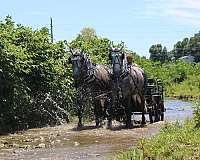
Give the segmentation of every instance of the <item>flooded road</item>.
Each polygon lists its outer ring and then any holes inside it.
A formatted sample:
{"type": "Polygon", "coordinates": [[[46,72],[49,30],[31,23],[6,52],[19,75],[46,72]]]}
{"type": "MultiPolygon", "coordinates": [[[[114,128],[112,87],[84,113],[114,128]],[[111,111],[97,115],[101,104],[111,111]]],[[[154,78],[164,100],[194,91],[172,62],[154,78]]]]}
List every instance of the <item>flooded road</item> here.
{"type": "MultiPolygon", "coordinates": [[[[123,127],[125,126],[115,122],[112,130],[101,128],[96,129],[92,123],[85,125],[82,130],[77,130],[75,124],[64,124],[59,126],[53,127],[47,127],[43,128],[31,129],[25,132],[4,136],[0,136],[0,159],[10,160],[19,159],[27,159],[31,160],[35,159],[46,160],[75,160],[80,159],[86,160],[99,159],[99,160],[111,158],[114,154],[120,151],[125,150],[137,144],[138,140],[143,137],[148,137],[154,135],[159,132],[161,126],[165,122],[159,122],[152,124],[148,124],[142,128],[136,124],[134,128],[128,130],[123,127]]],[[[178,120],[182,121],[186,118],[192,118],[192,104],[187,102],[183,102],[174,100],[166,100],[165,103],[166,110],[165,119],[166,122],[178,120]]],[[[147,118],[148,121],[148,115],[147,118]]]]}

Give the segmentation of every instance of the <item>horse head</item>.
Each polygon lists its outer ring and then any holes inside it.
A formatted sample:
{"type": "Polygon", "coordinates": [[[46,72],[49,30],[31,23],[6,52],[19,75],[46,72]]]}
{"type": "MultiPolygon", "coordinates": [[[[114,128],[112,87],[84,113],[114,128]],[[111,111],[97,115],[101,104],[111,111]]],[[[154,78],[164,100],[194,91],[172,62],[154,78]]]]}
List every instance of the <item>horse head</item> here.
{"type": "Polygon", "coordinates": [[[84,78],[84,76],[86,76],[92,65],[92,64],[91,60],[90,60],[88,55],[82,50],[78,49],[74,50],[70,49],[71,55],[68,59],[68,63],[71,64],[72,64],[73,78],[77,80],[77,79],[84,78]]]}
{"type": "Polygon", "coordinates": [[[110,48],[109,57],[109,61],[110,59],[112,64],[113,70],[113,72],[114,76],[118,76],[116,77],[120,76],[120,75],[123,71],[123,63],[125,56],[124,52],[123,54],[124,42],[121,42],[120,47],[118,48],[114,48],[113,46],[113,42],[109,44],[109,50],[110,48]]]}

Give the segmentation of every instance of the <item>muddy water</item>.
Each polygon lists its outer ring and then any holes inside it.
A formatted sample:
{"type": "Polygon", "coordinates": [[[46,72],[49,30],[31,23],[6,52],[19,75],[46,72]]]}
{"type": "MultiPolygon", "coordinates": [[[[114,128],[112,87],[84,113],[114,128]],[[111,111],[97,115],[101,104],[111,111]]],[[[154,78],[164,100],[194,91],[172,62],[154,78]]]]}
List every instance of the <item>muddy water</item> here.
{"type": "MultiPolygon", "coordinates": [[[[61,160],[92,159],[109,159],[115,153],[120,151],[125,150],[137,144],[138,140],[143,137],[148,137],[154,135],[158,133],[160,126],[165,122],[160,122],[152,124],[148,124],[142,128],[138,125],[136,123],[134,128],[128,130],[124,128],[124,125],[114,122],[113,130],[109,130],[104,128],[95,129],[93,123],[85,125],[82,130],[77,130],[75,124],[66,124],[54,127],[48,127],[35,129],[31,129],[25,132],[0,137],[0,159],[6,159],[10,160],[17,159],[28,159],[55,160],[53,159],[61,160]]],[[[172,121],[179,120],[181,121],[188,117],[192,117],[192,105],[191,103],[172,100],[166,100],[165,102],[166,112],[165,117],[166,121],[172,121]]]]}

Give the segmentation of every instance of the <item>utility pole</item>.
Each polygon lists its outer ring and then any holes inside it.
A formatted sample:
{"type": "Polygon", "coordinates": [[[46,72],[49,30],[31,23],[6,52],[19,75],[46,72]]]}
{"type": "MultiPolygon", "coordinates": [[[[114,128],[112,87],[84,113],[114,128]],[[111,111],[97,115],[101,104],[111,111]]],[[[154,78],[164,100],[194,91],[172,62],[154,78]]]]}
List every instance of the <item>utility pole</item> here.
{"type": "Polygon", "coordinates": [[[50,17],[50,22],[51,34],[50,32],[51,36],[51,43],[53,43],[53,26],[52,17],[50,17]]]}

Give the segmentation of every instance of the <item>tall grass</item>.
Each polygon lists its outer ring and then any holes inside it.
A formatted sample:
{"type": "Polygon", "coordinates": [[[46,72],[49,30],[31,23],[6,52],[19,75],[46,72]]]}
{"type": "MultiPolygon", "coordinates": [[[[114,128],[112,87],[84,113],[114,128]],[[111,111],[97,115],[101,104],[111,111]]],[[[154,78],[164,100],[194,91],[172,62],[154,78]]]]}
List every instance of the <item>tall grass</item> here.
{"type": "Polygon", "coordinates": [[[132,159],[137,160],[142,160],[146,159],[151,160],[174,160],[195,159],[200,159],[200,129],[196,127],[195,121],[193,120],[187,120],[186,119],[185,124],[181,124],[178,122],[175,124],[165,124],[158,135],[155,136],[150,139],[144,139],[140,140],[136,148],[134,148],[131,150],[124,153],[120,153],[117,157],[116,159],[121,160],[128,160],[132,159]]]}

